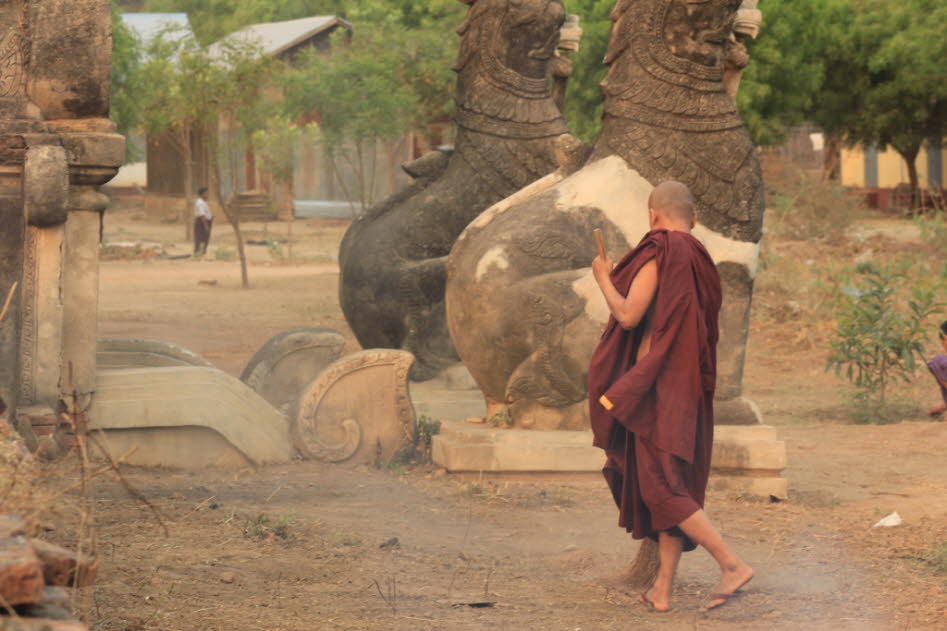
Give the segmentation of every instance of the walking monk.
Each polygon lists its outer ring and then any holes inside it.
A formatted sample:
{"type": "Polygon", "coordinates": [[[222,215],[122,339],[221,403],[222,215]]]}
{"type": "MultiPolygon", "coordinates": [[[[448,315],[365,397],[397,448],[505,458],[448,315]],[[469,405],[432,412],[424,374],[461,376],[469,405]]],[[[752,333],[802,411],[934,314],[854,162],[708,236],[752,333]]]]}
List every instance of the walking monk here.
{"type": "Polygon", "coordinates": [[[598,256],[593,262],[593,271],[612,315],[591,362],[589,373],[590,413],[595,445],[605,450],[608,459],[603,472],[619,509],[619,523],[637,539],[657,539],[660,566],[653,586],[640,598],[655,611],[669,611],[674,578],[681,553],[702,545],[720,565],[722,575],[705,606],[708,610],[723,605],[753,577],[753,572],[720,537],[702,509],[709,475],[713,435],[713,410],[721,287],[717,268],[701,243],[690,234],[695,224],[695,200],[686,186],[678,182],[665,182],[656,187],[649,198],[650,233],[614,267],[609,259],[598,256]]]}

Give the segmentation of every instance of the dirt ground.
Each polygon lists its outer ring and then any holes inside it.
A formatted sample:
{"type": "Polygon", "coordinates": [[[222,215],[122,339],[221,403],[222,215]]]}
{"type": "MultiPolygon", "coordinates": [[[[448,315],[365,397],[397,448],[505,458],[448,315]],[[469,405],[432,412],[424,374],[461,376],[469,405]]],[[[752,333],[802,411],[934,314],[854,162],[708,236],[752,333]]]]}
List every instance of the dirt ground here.
{"type": "MultiPolygon", "coordinates": [[[[746,591],[729,605],[707,614],[699,610],[715,581],[714,562],[701,550],[685,555],[672,613],[649,614],[633,595],[608,581],[633,556],[635,545],[616,526],[616,510],[598,475],[448,476],[430,466],[376,470],[305,462],[253,470],[190,473],[132,468],[127,479],[156,506],[171,534],[164,536],[153,515],[113,481],[98,481],[94,488],[102,566],[90,618],[96,630],[436,630],[599,631],[626,629],[906,630],[947,628],[947,576],[929,559],[947,540],[947,423],[925,420],[920,410],[938,401],[928,374],[901,388],[903,396],[917,403],[902,423],[881,426],[853,425],[845,413],[846,384],[825,373],[825,333],[792,317],[777,319],[787,299],[777,279],[761,277],[745,379],[747,392],[788,445],[791,498],[775,504],[712,492],[707,501],[710,516],[758,572],[746,591]],[[872,529],[872,524],[894,510],[905,519],[901,527],[872,529]],[[495,603],[478,609],[464,603],[495,603]]],[[[285,245],[271,243],[286,232],[286,224],[247,226],[249,237],[271,244],[251,247],[251,291],[240,290],[238,264],[215,260],[216,249],[233,250],[229,227],[217,225],[208,261],[192,261],[117,254],[101,266],[100,335],[156,338],[183,344],[234,375],[269,336],[295,326],[325,326],[345,332],[351,351],[357,348],[337,307],[337,266],[332,258],[346,223],[309,219],[294,224],[296,264],[286,263],[285,245]]],[[[108,213],[105,226],[106,243],[154,241],[171,254],[188,251],[180,226],[151,224],[132,208],[108,213]]],[[[784,244],[769,249],[770,261],[828,257],[844,261],[873,242],[865,235],[852,242],[823,246],[784,244]]],[[[67,542],[71,531],[66,525],[52,534],[67,542]]],[[[780,272],[773,263],[762,275],[780,272]]]]}

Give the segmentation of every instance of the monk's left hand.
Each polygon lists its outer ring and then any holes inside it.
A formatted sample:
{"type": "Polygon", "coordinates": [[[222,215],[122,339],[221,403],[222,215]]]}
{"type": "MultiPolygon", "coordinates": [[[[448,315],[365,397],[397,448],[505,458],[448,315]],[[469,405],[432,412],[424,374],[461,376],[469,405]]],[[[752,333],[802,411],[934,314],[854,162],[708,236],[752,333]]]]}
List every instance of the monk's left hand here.
{"type": "Polygon", "coordinates": [[[597,281],[600,285],[609,279],[611,273],[614,266],[610,258],[607,257],[603,258],[600,256],[593,259],[592,266],[593,274],[597,281]]]}

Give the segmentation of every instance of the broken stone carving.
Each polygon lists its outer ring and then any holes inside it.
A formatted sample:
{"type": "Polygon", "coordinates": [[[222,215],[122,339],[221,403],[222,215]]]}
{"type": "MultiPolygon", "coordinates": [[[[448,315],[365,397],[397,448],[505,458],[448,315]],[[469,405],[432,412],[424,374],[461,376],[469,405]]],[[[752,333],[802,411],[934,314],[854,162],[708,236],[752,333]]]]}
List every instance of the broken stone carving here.
{"type": "Polygon", "coordinates": [[[448,321],[455,348],[486,396],[489,417],[507,407],[516,426],[550,429],[582,429],[587,427],[586,379],[589,359],[609,314],[588,266],[596,251],[592,229],[602,228],[610,256],[616,261],[648,231],[647,199],[655,184],[672,179],[686,183],[696,196],[700,224],[695,232],[719,265],[725,292],[718,366],[717,417],[720,423],[751,424],[760,422],[755,406],[740,396],[751,297],[763,217],[763,190],[760,167],[753,145],[723,82],[727,44],[740,3],[736,0],[697,3],[680,0],[619,0],[612,14],[613,24],[606,60],[608,71],[602,85],[605,98],[602,133],[587,164],[575,173],[556,172],[488,210],[467,227],[450,254],[446,298],[448,321]]]}
{"type": "Polygon", "coordinates": [[[98,375],[96,394],[90,412],[90,429],[101,434],[115,459],[135,448],[124,460],[127,464],[184,468],[199,468],[211,466],[239,466],[289,462],[294,454],[289,420],[244,383],[214,368],[188,367],[142,368],[101,371],[98,375]]]}
{"type": "Polygon", "coordinates": [[[376,349],[357,353],[344,357],[327,368],[300,397],[295,427],[297,447],[304,455],[329,461],[379,465],[391,462],[400,453],[412,445],[415,438],[415,416],[409,393],[409,372],[414,361],[412,354],[402,351],[376,349]]]}
{"type": "Polygon", "coordinates": [[[96,357],[97,369],[102,370],[133,368],[188,366],[213,367],[211,363],[187,348],[168,342],[154,340],[123,338],[100,338],[97,342],[96,357]]]}
{"type": "Polygon", "coordinates": [[[757,8],[759,0],[744,0],[735,17],[733,29],[728,39],[725,65],[724,82],[727,91],[731,98],[736,99],[743,70],[749,64],[749,55],[745,43],[746,39],[756,39],[762,24],[762,12],[757,8]]]}
{"type": "Polygon", "coordinates": [[[95,386],[95,361],[99,225],[108,200],[97,188],[113,177],[124,158],[124,141],[108,118],[111,35],[110,6],[107,0],[8,0],[0,4],[0,223],[0,294],[19,282],[9,316],[0,325],[0,397],[10,406],[14,420],[19,418],[18,410],[40,411],[53,420],[63,411],[85,413],[95,386]]]}
{"type": "Polygon", "coordinates": [[[566,124],[553,99],[550,68],[566,13],[561,0],[461,0],[471,6],[459,32],[461,36],[454,116],[458,134],[450,156],[439,152],[405,168],[419,178],[405,190],[379,203],[351,226],[340,247],[340,303],[347,320],[363,348],[401,348],[412,352],[417,359],[411,378],[425,380],[456,359],[446,325],[444,309],[445,263],[454,241],[469,222],[488,207],[556,169],[555,139],[568,133],[566,124]]]}
{"type": "Polygon", "coordinates": [[[338,359],[345,345],[345,340],[341,334],[334,330],[322,328],[303,328],[283,332],[270,339],[251,359],[241,374],[241,379],[277,409],[287,414],[292,411],[300,394],[317,378],[324,369],[338,359]]]}

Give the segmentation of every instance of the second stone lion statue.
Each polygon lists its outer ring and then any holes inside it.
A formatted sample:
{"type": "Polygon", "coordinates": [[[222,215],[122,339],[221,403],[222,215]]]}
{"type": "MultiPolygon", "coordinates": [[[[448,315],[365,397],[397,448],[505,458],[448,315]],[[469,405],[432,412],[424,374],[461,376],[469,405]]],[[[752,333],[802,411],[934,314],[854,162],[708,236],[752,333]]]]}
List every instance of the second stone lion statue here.
{"type": "Polygon", "coordinates": [[[561,0],[461,0],[471,6],[459,32],[462,38],[457,66],[456,113],[457,136],[453,153],[427,155],[406,169],[418,179],[405,190],[372,208],[347,231],[340,249],[340,302],[346,318],[363,348],[400,348],[411,352],[418,358],[411,375],[416,381],[429,378],[457,358],[446,327],[444,301],[447,256],[459,233],[483,210],[556,169],[556,139],[568,133],[564,118],[553,100],[550,67],[559,42],[559,33],[566,14],[561,0]]]}

